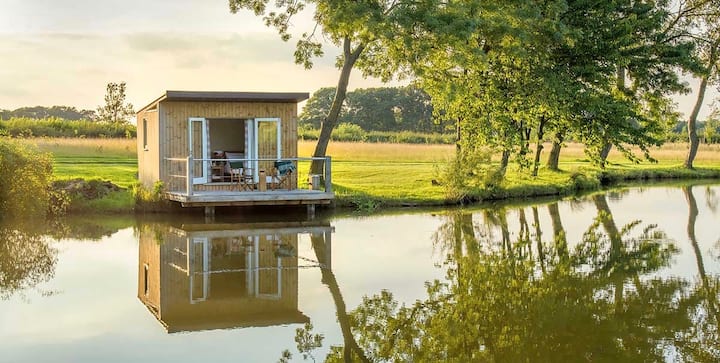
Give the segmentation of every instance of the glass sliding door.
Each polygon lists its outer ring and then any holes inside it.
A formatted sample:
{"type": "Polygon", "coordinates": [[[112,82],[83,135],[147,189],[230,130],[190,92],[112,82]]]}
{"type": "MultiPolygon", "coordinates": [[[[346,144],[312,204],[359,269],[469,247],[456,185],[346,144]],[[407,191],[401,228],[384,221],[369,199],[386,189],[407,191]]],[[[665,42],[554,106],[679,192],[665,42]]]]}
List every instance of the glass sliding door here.
{"type": "Polygon", "coordinates": [[[281,123],[279,118],[256,118],[254,121],[254,130],[251,134],[254,139],[250,144],[254,146],[253,155],[253,159],[272,159],[270,160],[261,160],[254,162],[254,176],[256,183],[258,180],[258,174],[259,170],[264,170],[268,176],[273,167],[273,162],[281,157],[281,123]]]}
{"type": "Polygon", "coordinates": [[[189,118],[189,137],[188,141],[189,149],[189,153],[195,161],[193,163],[193,172],[191,176],[194,184],[203,184],[208,182],[209,161],[207,161],[209,152],[208,139],[207,120],[204,118],[189,118]]]}

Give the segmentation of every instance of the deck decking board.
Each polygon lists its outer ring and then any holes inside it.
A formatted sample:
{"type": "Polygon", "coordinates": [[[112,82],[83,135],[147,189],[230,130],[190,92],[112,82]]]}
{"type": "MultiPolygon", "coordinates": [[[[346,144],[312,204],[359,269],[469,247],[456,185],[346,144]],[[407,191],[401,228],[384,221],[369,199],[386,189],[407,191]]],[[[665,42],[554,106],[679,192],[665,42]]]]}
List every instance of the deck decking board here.
{"type": "Polygon", "coordinates": [[[244,192],[210,191],[196,192],[192,195],[176,192],[166,192],[166,198],[172,201],[180,202],[183,207],[222,206],[247,206],[270,205],[296,205],[319,204],[330,204],[334,199],[334,193],[328,193],[320,191],[304,190],[278,191],[277,190],[262,192],[254,191],[244,192]]]}

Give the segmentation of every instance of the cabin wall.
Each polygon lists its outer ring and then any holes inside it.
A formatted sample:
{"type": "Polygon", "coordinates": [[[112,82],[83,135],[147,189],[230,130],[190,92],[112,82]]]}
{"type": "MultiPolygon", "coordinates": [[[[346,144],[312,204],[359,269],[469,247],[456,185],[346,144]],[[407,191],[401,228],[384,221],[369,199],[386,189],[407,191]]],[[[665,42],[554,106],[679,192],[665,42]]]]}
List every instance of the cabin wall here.
{"type": "MultiPolygon", "coordinates": [[[[159,112],[162,140],[160,144],[160,156],[172,158],[185,158],[189,155],[188,140],[188,119],[192,117],[200,117],[208,119],[243,119],[267,117],[277,117],[281,119],[282,157],[297,157],[297,104],[293,102],[289,103],[249,102],[196,102],[164,101],[160,103],[159,112]]],[[[184,180],[174,180],[168,175],[177,174],[183,174],[186,166],[178,162],[170,162],[162,160],[160,170],[160,179],[172,187],[182,188],[176,183],[184,183],[184,180]]]]}
{"type": "Polygon", "coordinates": [[[159,120],[159,114],[156,109],[151,111],[142,111],[137,114],[137,144],[138,166],[138,178],[141,183],[148,188],[152,188],[153,184],[160,179],[160,175],[159,120]],[[146,127],[143,125],[146,121],[146,127]]]}
{"type": "Polygon", "coordinates": [[[161,289],[160,276],[160,268],[161,262],[160,249],[160,245],[156,239],[157,235],[152,227],[143,226],[139,234],[138,278],[138,298],[159,313],[160,305],[160,293],[161,289]],[[147,265],[147,276],[145,275],[147,265]]]}

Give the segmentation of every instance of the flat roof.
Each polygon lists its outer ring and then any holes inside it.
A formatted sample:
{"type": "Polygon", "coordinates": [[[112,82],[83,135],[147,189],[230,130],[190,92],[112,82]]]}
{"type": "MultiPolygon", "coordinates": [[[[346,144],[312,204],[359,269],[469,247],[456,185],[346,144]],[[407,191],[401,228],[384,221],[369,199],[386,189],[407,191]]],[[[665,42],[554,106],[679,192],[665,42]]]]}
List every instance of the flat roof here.
{"type": "Polygon", "coordinates": [[[296,103],[309,99],[309,93],[269,92],[244,92],[222,91],[178,91],[168,90],[158,98],[138,111],[142,111],[157,103],[164,101],[186,101],[209,102],[257,102],[280,103],[287,103],[291,102],[296,103]]]}

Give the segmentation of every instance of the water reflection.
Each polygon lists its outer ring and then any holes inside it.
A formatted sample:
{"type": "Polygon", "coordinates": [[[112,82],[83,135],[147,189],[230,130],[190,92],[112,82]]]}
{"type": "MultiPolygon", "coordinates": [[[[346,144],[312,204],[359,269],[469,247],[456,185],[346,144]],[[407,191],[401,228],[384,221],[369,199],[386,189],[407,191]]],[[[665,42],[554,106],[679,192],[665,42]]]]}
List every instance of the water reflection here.
{"type": "MultiPolygon", "coordinates": [[[[707,275],[694,231],[698,210],[691,186],[683,190],[689,207],[687,230],[697,262],[699,281],[665,276],[660,273],[679,252],[677,245],[657,226],[636,220],[621,226],[617,224],[605,194],[597,194],[577,203],[595,208],[596,215],[580,240],[569,246],[556,202],[547,206],[551,221],[552,239],[543,241],[538,207],[498,208],[477,213],[450,212],[433,239],[446,256],[447,278],[429,283],[426,298],[411,304],[401,304],[389,290],[364,298],[361,304],[348,314],[349,328],[343,328],[344,343],[353,349],[335,348],[330,353],[326,361],[495,361],[504,362],[527,361],[539,362],[572,361],[685,361],[720,362],[719,314],[718,309],[720,278],[707,275]]],[[[340,317],[345,305],[336,303],[340,317]]]]}
{"type": "Polygon", "coordinates": [[[332,227],[326,222],[286,222],[281,223],[229,224],[185,224],[178,228],[164,225],[145,226],[139,231],[138,297],[169,332],[248,327],[256,327],[309,322],[309,318],[298,310],[298,269],[328,266],[332,227]],[[310,234],[314,249],[329,252],[314,259],[298,256],[298,234],[310,234]]]}
{"type": "Polygon", "coordinates": [[[637,189],[540,204],[428,212],[412,210],[362,217],[337,216],[330,222],[249,223],[257,218],[210,224],[180,219],[84,221],[39,229],[39,223],[27,222],[0,228],[0,320],[3,360],[21,362],[62,360],[79,362],[148,360],[157,361],[238,361],[316,360],[333,362],[430,361],[482,362],[547,361],[679,361],[720,362],[720,269],[718,231],[718,186],[637,189]],[[50,297],[39,297],[46,291],[62,291],[50,297]]]}
{"type": "Polygon", "coordinates": [[[53,277],[57,260],[57,249],[51,246],[48,239],[41,234],[36,228],[30,228],[33,224],[20,221],[7,222],[0,225],[0,299],[5,300],[16,294],[21,294],[26,290],[34,289],[40,283],[48,281],[53,277]]]}

